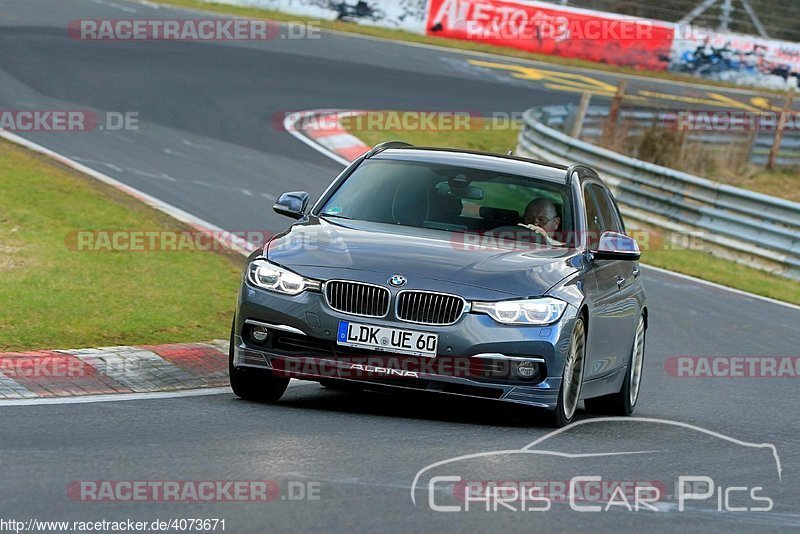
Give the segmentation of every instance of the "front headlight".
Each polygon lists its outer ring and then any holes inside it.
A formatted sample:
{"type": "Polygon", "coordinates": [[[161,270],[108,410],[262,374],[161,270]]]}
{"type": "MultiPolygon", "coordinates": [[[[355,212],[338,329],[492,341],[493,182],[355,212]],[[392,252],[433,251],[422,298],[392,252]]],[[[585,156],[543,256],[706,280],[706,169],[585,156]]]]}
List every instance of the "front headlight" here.
{"type": "Polygon", "coordinates": [[[472,302],[472,312],[484,313],[490,316],[496,321],[503,324],[520,325],[547,325],[555,322],[560,318],[567,306],[566,303],[554,298],[547,297],[543,298],[495,302],[472,302]]]}
{"type": "Polygon", "coordinates": [[[321,284],[319,281],[308,279],[288,270],[268,262],[262,259],[257,259],[250,263],[248,267],[248,278],[250,282],[257,287],[272,291],[289,295],[296,295],[308,289],[319,290],[321,284]]]}

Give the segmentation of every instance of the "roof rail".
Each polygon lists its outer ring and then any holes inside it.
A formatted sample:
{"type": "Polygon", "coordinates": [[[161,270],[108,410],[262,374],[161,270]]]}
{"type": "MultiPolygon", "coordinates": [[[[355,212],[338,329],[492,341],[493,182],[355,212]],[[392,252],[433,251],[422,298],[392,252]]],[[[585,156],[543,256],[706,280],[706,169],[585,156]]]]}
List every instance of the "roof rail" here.
{"type": "Polygon", "coordinates": [[[399,148],[412,147],[413,145],[409,143],[401,141],[396,141],[387,141],[379,144],[374,147],[365,155],[365,159],[368,159],[388,149],[399,148]]]}

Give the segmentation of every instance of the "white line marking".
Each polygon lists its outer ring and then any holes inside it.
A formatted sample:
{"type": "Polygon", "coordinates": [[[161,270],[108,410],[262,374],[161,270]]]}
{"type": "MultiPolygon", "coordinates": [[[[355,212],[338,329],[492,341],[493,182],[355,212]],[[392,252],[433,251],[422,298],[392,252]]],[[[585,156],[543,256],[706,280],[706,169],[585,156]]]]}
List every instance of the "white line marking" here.
{"type": "Polygon", "coordinates": [[[181,142],[185,145],[190,147],[203,149],[207,150],[211,150],[213,148],[212,147],[205,145],[199,144],[185,139],[181,142]]]}
{"type": "Polygon", "coordinates": [[[232,394],[230,387],[220,387],[218,388],[207,388],[169,392],[135,393],[128,393],[84,396],[28,399],[14,400],[0,400],[0,407],[15,406],[47,405],[68,404],[78,404],[108,402],[115,402],[133,400],[151,400],[215,395],[226,394],[232,394]]]}
{"type": "Polygon", "coordinates": [[[162,150],[165,154],[174,156],[179,157],[185,157],[187,156],[183,153],[176,151],[173,150],[169,148],[162,148],[162,150]]]}
{"type": "Polygon", "coordinates": [[[800,311],[800,306],[790,303],[777,300],[772,298],[759,295],[698,278],[688,275],[672,271],[646,264],[641,264],[647,269],[677,278],[686,280],[732,293],[768,303],[789,308],[796,311],[800,311]]]}
{"type": "MultiPolygon", "coordinates": [[[[225,232],[221,228],[172,205],[143,192],[109,176],[93,169],[57,152],[10,132],[0,129],[0,137],[6,140],[49,157],[64,165],[113,187],[141,201],[147,205],[195,228],[215,232],[225,232]]],[[[237,236],[232,236],[231,239],[236,251],[246,256],[257,247],[237,236]]]]}
{"type": "MultiPolygon", "coordinates": [[[[16,400],[0,400],[0,407],[18,406],[73,404],[81,404],[105,402],[115,402],[135,400],[151,400],[218,395],[225,394],[234,394],[229,387],[218,387],[216,388],[203,388],[179,391],[139,393],[127,393],[100,395],[92,395],[68,397],[20,399],[16,400]]],[[[319,384],[316,382],[292,379],[288,387],[301,387],[319,384]]]]}
{"type": "MultiPolygon", "coordinates": [[[[159,178],[159,175],[151,173],[137,169],[131,169],[131,173],[132,171],[135,175],[136,174],[150,178],[159,178]]],[[[78,158],[73,158],[76,159],[78,158]]]]}

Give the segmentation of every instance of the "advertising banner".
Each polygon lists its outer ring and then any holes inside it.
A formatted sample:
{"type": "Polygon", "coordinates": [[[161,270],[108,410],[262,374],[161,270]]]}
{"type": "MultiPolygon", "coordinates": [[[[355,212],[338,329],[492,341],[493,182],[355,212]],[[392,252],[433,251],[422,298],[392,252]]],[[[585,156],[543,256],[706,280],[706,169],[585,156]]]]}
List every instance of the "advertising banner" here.
{"type": "Polygon", "coordinates": [[[677,28],[671,54],[669,67],[671,71],[693,74],[699,77],[748,85],[755,85],[776,88],[797,87],[800,70],[800,44],[790,42],[764,39],[753,36],[728,33],[719,33],[692,27],[677,28]]]}
{"type": "Polygon", "coordinates": [[[553,5],[548,3],[493,0],[429,0],[427,33],[431,35],[482,42],[515,48],[535,53],[548,54],[652,70],[665,70],[668,66],[675,25],[668,23],[553,5]]]}

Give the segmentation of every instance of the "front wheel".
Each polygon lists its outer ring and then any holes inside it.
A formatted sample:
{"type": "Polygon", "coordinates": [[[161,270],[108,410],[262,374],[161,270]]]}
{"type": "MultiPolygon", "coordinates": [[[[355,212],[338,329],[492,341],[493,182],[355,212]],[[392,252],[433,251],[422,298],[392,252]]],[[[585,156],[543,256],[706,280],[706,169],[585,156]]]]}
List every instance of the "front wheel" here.
{"type": "Polygon", "coordinates": [[[618,393],[585,400],[586,411],[597,414],[624,416],[631,416],[639,397],[644,359],[645,341],[646,333],[643,315],[638,322],[628,370],[621,389],[618,393]]]}
{"type": "Polygon", "coordinates": [[[229,378],[231,387],[235,395],[246,400],[262,402],[276,402],[282,397],[288,386],[290,379],[276,377],[271,371],[259,369],[240,369],[235,367],[233,362],[234,352],[234,331],[232,326],[229,354],[229,378]]]}
{"type": "Polygon", "coordinates": [[[579,400],[582,386],[586,346],[586,336],[583,318],[578,317],[575,322],[571,338],[569,351],[565,363],[561,386],[558,397],[557,405],[555,410],[547,414],[549,425],[558,428],[568,425],[573,421],[579,400]]]}

